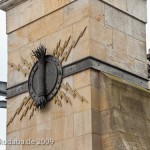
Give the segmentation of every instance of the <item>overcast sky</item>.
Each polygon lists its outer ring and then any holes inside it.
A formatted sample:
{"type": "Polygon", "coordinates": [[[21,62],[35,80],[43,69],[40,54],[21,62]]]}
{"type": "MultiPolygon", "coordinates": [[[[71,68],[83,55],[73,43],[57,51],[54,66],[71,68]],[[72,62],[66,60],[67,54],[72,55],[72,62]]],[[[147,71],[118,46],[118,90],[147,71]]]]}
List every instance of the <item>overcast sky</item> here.
{"type": "MultiPolygon", "coordinates": [[[[5,13],[1,11],[0,12],[0,81],[7,81],[7,43],[6,28],[5,13]]],[[[0,112],[0,138],[1,140],[5,140],[6,138],[6,109],[2,109],[1,107],[0,112]]],[[[7,148],[4,146],[0,146],[0,150],[4,150],[7,148]]],[[[0,100],[4,100],[4,97],[0,96],[0,100]]]]}
{"type": "MultiPolygon", "coordinates": [[[[6,26],[5,17],[5,13],[0,10],[0,81],[7,81],[7,37],[5,33],[6,33],[6,26]]],[[[0,139],[4,139],[3,140],[7,137],[5,136],[6,134],[6,110],[4,109],[0,109],[0,139]]],[[[147,51],[150,47],[150,0],[146,1],[148,2],[148,16],[147,33],[147,51]]],[[[0,150],[5,150],[5,146],[0,146],[0,150]]],[[[5,98],[0,96],[0,100],[4,99],[5,98]]]]}

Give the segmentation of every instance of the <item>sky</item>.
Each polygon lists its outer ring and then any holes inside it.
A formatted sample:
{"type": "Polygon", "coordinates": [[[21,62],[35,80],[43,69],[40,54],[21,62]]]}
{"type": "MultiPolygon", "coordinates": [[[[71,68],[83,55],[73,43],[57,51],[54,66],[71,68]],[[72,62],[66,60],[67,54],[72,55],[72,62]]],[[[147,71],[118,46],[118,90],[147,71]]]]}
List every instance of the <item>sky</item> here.
{"type": "MultiPolygon", "coordinates": [[[[7,81],[7,43],[6,28],[5,13],[0,10],[0,81],[7,81]]],[[[0,138],[1,140],[5,140],[6,138],[6,112],[7,114],[6,109],[4,109],[0,108],[0,138]]],[[[4,145],[5,146],[0,146],[0,150],[6,150],[6,146],[4,145]]],[[[0,95],[0,100],[4,100],[6,98],[1,96],[0,95]]]]}
{"type": "MultiPolygon", "coordinates": [[[[4,12],[0,10],[0,81],[7,81],[7,42],[6,29],[5,12],[4,12]]],[[[5,140],[6,138],[6,109],[0,109],[0,139],[5,140]]],[[[150,49],[150,0],[146,1],[148,2],[148,7],[147,11],[148,17],[147,31],[147,50],[150,49]]],[[[0,150],[5,150],[5,146],[0,146],[0,150]]],[[[1,96],[0,95],[0,100],[2,100],[5,98],[1,96]]]]}

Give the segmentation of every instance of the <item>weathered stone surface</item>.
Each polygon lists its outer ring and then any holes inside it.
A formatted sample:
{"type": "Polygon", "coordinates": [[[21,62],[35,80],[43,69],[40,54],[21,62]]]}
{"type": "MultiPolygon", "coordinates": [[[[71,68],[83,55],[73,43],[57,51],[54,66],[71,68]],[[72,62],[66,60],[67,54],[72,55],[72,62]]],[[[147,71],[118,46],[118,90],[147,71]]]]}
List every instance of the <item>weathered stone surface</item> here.
{"type": "Polygon", "coordinates": [[[92,132],[91,129],[92,129],[91,124],[91,111],[89,110],[87,111],[81,112],[74,115],[74,130],[75,136],[79,136],[91,133],[92,132]]]}
{"type": "Polygon", "coordinates": [[[135,0],[137,1],[131,0],[126,0],[127,2],[127,12],[132,15],[145,22],[147,21],[147,12],[146,14],[147,10],[147,5],[146,7],[147,3],[148,2],[141,0],[135,0]]]}
{"type": "Polygon", "coordinates": [[[133,37],[141,41],[145,42],[146,40],[146,24],[143,23],[137,20],[133,19],[133,37]]]}
{"type": "Polygon", "coordinates": [[[112,28],[106,25],[102,24],[98,21],[94,19],[90,19],[90,27],[91,25],[90,32],[90,39],[91,39],[99,43],[99,44],[101,43],[109,47],[112,47],[112,28]]]}
{"type": "MultiPolygon", "coordinates": [[[[7,136],[7,139],[8,141],[18,139],[19,141],[20,137],[20,132],[18,131],[16,131],[12,133],[7,136]]],[[[22,145],[21,144],[19,145],[14,145],[8,144],[7,147],[8,150],[10,149],[11,150],[18,150],[22,149],[22,145]]]]}
{"type": "Polygon", "coordinates": [[[55,12],[51,15],[46,16],[43,18],[35,22],[30,25],[29,26],[29,34],[28,36],[29,40],[33,42],[38,40],[41,39],[41,38],[46,36],[57,31],[62,28],[63,22],[63,11],[61,10],[59,10],[55,12]]]}
{"type": "Polygon", "coordinates": [[[108,134],[101,137],[102,142],[101,140],[102,146],[102,150],[110,150],[114,149],[115,150],[117,149],[122,150],[133,149],[133,150],[135,149],[146,150],[150,148],[149,139],[147,138],[141,138],[137,136],[134,136],[130,134],[122,133],[116,132],[118,133],[108,134]]]}
{"type": "Polygon", "coordinates": [[[89,1],[87,0],[81,0],[83,1],[78,1],[69,5],[64,8],[64,26],[67,26],[82,20],[89,16],[89,1]]]}
{"type": "Polygon", "coordinates": [[[127,38],[126,34],[114,29],[113,32],[113,49],[118,53],[120,53],[120,55],[126,55],[127,53],[127,38]]]}
{"type": "Polygon", "coordinates": [[[124,12],[125,13],[126,13],[133,16],[142,21],[146,22],[147,20],[147,13],[146,15],[147,11],[146,11],[147,9],[146,5],[147,3],[148,2],[141,0],[135,0],[137,1],[131,0],[121,0],[123,1],[117,0],[101,0],[99,1],[103,1],[111,5],[124,12]]]}
{"type": "MultiPolygon", "coordinates": [[[[9,53],[8,62],[18,65],[22,65],[21,56],[29,62],[33,63],[30,54],[40,43],[44,44],[47,48],[47,54],[51,54],[61,38],[61,46],[71,36],[70,41],[66,50],[70,46],[72,42],[78,38],[81,32],[86,26],[88,27],[76,46],[71,52],[67,61],[61,65],[65,65],[86,57],[91,56],[110,64],[144,77],[147,77],[147,68],[145,41],[145,7],[146,1],[136,0],[138,1],[121,0],[77,0],[37,0],[36,2],[32,0],[28,0],[12,9],[7,12],[7,28],[9,43],[8,49],[9,53]]],[[[150,119],[150,91],[113,76],[89,69],[63,79],[65,86],[68,82],[74,93],[75,90],[88,101],[82,101],[81,97],[75,96],[68,90],[61,87],[60,90],[64,92],[71,102],[69,105],[66,100],[61,99],[62,108],[55,104],[54,100],[50,101],[43,111],[37,111],[29,121],[30,110],[20,122],[21,112],[8,127],[7,133],[9,138],[16,136],[22,140],[27,140],[28,138],[39,139],[51,139],[55,140],[54,145],[23,145],[19,147],[15,147],[16,149],[47,150],[126,150],[145,150],[150,149],[150,127],[149,123],[150,119]]],[[[28,76],[24,77],[21,72],[17,72],[9,65],[8,86],[12,86],[21,82],[27,80],[28,76]]],[[[24,98],[29,93],[26,93],[8,100],[8,122],[24,98]]],[[[13,149],[13,146],[8,146],[8,149],[13,149]]],[[[26,106],[21,110],[24,111],[26,106]]]]}
{"type": "Polygon", "coordinates": [[[142,61],[143,62],[147,61],[146,60],[146,47],[145,43],[135,39],[129,36],[128,35],[126,39],[127,43],[126,42],[127,50],[127,54],[132,57],[142,61]]]}
{"type": "Polygon", "coordinates": [[[89,14],[91,18],[92,18],[102,23],[104,23],[104,16],[105,18],[104,13],[104,6],[105,6],[103,2],[99,1],[98,3],[97,0],[93,1],[91,0],[89,1],[89,5],[90,9],[89,7],[90,13],[91,14],[89,14]]]}
{"type": "Polygon", "coordinates": [[[107,110],[107,109],[116,108],[120,109],[120,94],[119,87],[118,87],[114,85],[109,85],[111,86],[105,87],[100,88],[99,93],[100,93],[99,96],[100,105],[99,106],[100,111],[107,110]]]}
{"type": "Polygon", "coordinates": [[[124,132],[125,132],[124,124],[123,119],[121,112],[122,111],[120,111],[116,109],[111,109],[103,111],[101,113],[101,133],[102,135],[107,134],[109,134],[117,131],[124,132]]]}
{"type": "MultiPolygon", "coordinates": [[[[63,43],[71,34],[71,42],[76,39],[81,31],[82,31],[86,25],[87,29],[84,35],[80,40],[75,48],[71,52],[69,57],[67,61],[62,63],[65,65],[88,56],[92,56],[117,66],[126,70],[137,74],[142,76],[147,77],[147,68],[145,47],[145,39],[144,41],[145,33],[145,25],[141,22],[108,5],[100,1],[89,1],[85,0],[82,2],[75,2],[68,5],[46,16],[41,18],[36,21],[13,32],[9,34],[8,38],[9,40],[9,44],[8,48],[10,52],[15,50],[22,51],[21,53],[24,55],[24,51],[28,51],[34,49],[41,43],[45,45],[48,49],[48,52],[50,55],[61,37],[63,43]],[[79,6],[81,6],[75,21],[75,17],[74,13],[79,6]],[[67,22],[64,18],[68,18],[68,17],[73,18],[73,23],[70,18],[67,22]],[[83,10],[86,13],[82,13],[83,10]],[[101,19],[97,19],[98,16],[101,19]],[[50,24],[48,23],[53,20],[50,24]],[[134,27],[134,29],[131,28],[134,27]]],[[[27,80],[25,79],[18,80],[18,82],[27,80]]],[[[9,82],[13,81],[11,76],[9,82]]],[[[13,83],[9,85],[14,85],[13,83]]]]}
{"type": "Polygon", "coordinates": [[[61,8],[62,8],[68,4],[76,0],[65,0],[61,1],[55,0],[37,0],[35,1],[29,0],[19,5],[14,8],[7,11],[7,23],[8,21],[7,28],[7,33],[11,32],[30,23],[34,21],[39,19],[39,18],[43,17],[48,14],[52,13],[57,10],[61,8]],[[13,21],[13,25],[12,23],[13,21]]]}
{"type": "Polygon", "coordinates": [[[132,26],[132,22],[133,18],[132,17],[127,15],[127,14],[122,13],[121,11],[117,10],[114,8],[110,6],[106,5],[105,6],[105,24],[108,25],[129,35],[132,35],[132,30],[133,30],[132,26]]]}

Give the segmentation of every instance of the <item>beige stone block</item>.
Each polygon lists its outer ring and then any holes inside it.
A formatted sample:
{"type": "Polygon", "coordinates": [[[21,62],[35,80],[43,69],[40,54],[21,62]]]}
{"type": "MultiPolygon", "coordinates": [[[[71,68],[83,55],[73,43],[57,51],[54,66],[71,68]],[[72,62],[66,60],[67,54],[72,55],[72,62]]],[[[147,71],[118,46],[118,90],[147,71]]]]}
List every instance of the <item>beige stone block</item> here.
{"type": "Polygon", "coordinates": [[[149,140],[148,138],[140,137],[135,136],[131,134],[121,133],[115,132],[117,133],[104,135],[101,137],[102,149],[106,150],[110,150],[114,149],[114,150],[118,149],[122,150],[123,149],[138,149],[142,150],[146,149],[145,150],[149,148],[149,140]]]}
{"type": "Polygon", "coordinates": [[[102,134],[101,133],[101,115],[99,111],[93,110],[90,112],[92,113],[91,118],[92,122],[91,120],[92,128],[92,133],[98,135],[102,134]]]}
{"type": "Polygon", "coordinates": [[[21,129],[20,135],[20,139],[26,141],[32,140],[36,141],[36,144],[22,145],[22,150],[29,149],[39,148],[43,149],[44,147],[44,145],[42,144],[38,144],[38,142],[42,142],[39,140],[46,139],[46,132],[44,131],[39,132],[41,131],[39,131],[38,133],[37,128],[36,126],[33,127],[29,128],[22,130],[21,129]]]}
{"type": "MultiPolygon", "coordinates": [[[[21,82],[21,78],[18,78],[18,76],[21,76],[21,72],[19,72],[14,69],[8,65],[8,73],[9,71],[8,78],[8,83],[7,87],[9,87],[13,85],[17,85],[16,84],[21,82]]],[[[17,67],[19,63],[20,64],[21,59],[20,58],[20,52],[19,51],[16,51],[9,53],[8,59],[8,63],[12,63],[16,65],[17,67]]]]}
{"type": "Polygon", "coordinates": [[[78,43],[74,49],[72,49],[71,53],[70,53],[68,58],[67,61],[65,61],[62,63],[64,67],[66,65],[74,62],[89,56],[90,55],[89,48],[89,40],[85,41],[81,43],[78,43]]]}
{"type": "Polygon", "coordinates": [[[99,76],[99,71],[92,69],[91,72],[91,85],[94,87],[99,88],[99,84],[98,80],[99,76]]]}
{"type": "Polygon", "coordinates": [[[138,93],[138,89],[136,92],[136,90],[132,90],[131,86],[130,86],[127,88],[128,87],[120,88],[120,101],[121,111],[124,113],[129,115],[130,114],[138,114],[138,116],[145,115],[143,114],[144,112],[143,104],[142,100],[142,97],[139,91],[138,93]]]}
{"type": "Polygon", "coordinates": [[[113,132],[119,131],[121,132],[125,132],[124,124],[122,115],[120,111],[116,109],[110,109],[108,110],[103,111],[99,114],[101,114],[100,119],[101,117],[101,133],[102,135],[109,134],[113,132]]]}
{"type": "MultiPolygon", "coordinates": [[[[7,128],[7,133],[11,133],[15,131],[23,129],[28,127],[28,120],[29,122],[28,113],[27,114],[20,122],[20,118],[25,108],[25,106],[24,106],[19,114],[16,114],[16,115],[13,120],[9,125],[7,128]]],[[[12,116],[13,117],[17,110],[20,106],[25,96],[29,96],[27,95],[29,94],[26,93],[22,94],[18,96],[14,97],[8,100],[11,100],[8,103],[7,120],[7,124],[10,120],[12,116]]]]}
{"type": "Polygon", "coordinates": [[[100,88],[99,93],[99,97],[100,103],[99,107],[100,111],[106,110],[110,108],[115,108],[120,109],[120,94],[119,94],[120,92],[119,87],[118,87],[115,85],[110,85],[109,87],[103,88],[104,87],[100,88]]]}
{"type": "MultiPolygon", "coordinates": [[[[44,119],[46,123],[51,122],[49,121],[53,121],[64,118],[65,117],[68,115],[68,108],[69,106],[71,110],[73,105],[71,105],[67,103],[66,102],[64,99],[61,100],[62,104],[62,106],[58,106],[58,104],[55,104],[54,98],[53,100],[52,100],[48,103],[46,108],[45,108],[47,112],[47,114],[46,116],[44,112],[43,111],[43,116],[45,116],[45,119],[44,119]],[[47,117],[48,116],[50,117],[47,117]]],[[[42,116],[41,117],[42,119],[42,116]]],[[[40,122],[40,119],[39,120],[40,122]]]]}
{"type": "Polygon", "coordinates": [[[52,121],[51,125],[52,127],[52,131],[51,132],[53,133],[51,134],[53,139],[57,142],[63,140],[65,140],[65,118],[60,118],[62,119],[59,119],[52,121]]]}
{"type": "Polygon", "coordinates": [[[48,149],[53,150],[66,150],[64,149],[65,145],[65,141],[59,141],[61,142],[57,142],[53,145],[50,146],[52,147],[46,147],[46,149],[44,150],[50,150],[48,149]]]}
{"type": "Polygon", "coordinates": [[[132,57],[142,61],[145,62],[147,61],[146,52],[146,47],[145,43],[135,39],[129,36],[127,36],[127,54],[132,57]]]}
{"type": "Polygon", "coordinates": [[[92,40],[88,41],[91,43],[89,44],[90,50],[90,56],[94,56],[93,57],[103,61],[106,61],[107,59],[107,51],[109,51],[110,47],[103,44],[102,43],[100,44],[92,40]]]}
{"type": "Polygon", "coordinates": [[[73,138],[74,139],[69,139],[65,141],[65,143],[64,150],[76,150],[75,147],[75,139],[73,138]]]}
{"type": "Polygon", "coordinates": [[[142,94],[142,99],[141,99],[143,103],[142,102],[143,106],[142,104],[144,112],[146,119],[150,120],[150,114],[149,116],[150,112],[150,108],[149,110],[150,104],[150,99],[149,101],[150,97],[146,96],[143,96],[142,94]]]}
{"type": "Polygon", "coordinates": [[[84,0],[80,1],[76,1],[76,2],[69,5],[64,8],[64,26],[67,26],[80,21],[81,20],[82,20],[88,17],[89,15],[89,1],[87,0],[84,0]]]}
{"type": "MultiPolygon", "coordinates": [[[[36,123],[37,121],[37,124],[47,123],[47,122],[51,121],[52,117],[49,107],[47,106],[44,110],[38,111],[37,109],[36,115],[37,119],[36,123]]],[[[48,104],[49,105],[51,105],[50,101],[48,104]]]]}
{"type": "Polygon", "coordinates": [[[115,52],[116,50],[116,52],[121,54],[122,55],[127,54],[127,41],[126,34],[119,31],[115,29],[113,31],[113,48],[115,52]]]}
{"type": "Polygon", "coordinates": [[[91,86],[85,86],[87,87],[83,87],[79,89],[77,89],[77,92],[81,95],[79,96],[83,96],[86,101],[83,101],[82,103],[82,101],[79,97],[73,98],[73,96],[69,93],[65,94],[70,98],[72,105],[68,104],[67,105],[65,101],[63,101],[63,107],[65,108],[65,112],[67,115],[71,115],[72,114],[77,113],[88,110],[91,108],[91,86]]]}
{"type": "Polygon", "coordinates": [[[140,20],[133,19],[133,37],[141,41],[146,42],[146,24],[142,22],[138,21],[140,20]]]}
{"type": "Polygon", "coordinates": [[[112,83],[112,79],[106,74],[102,72],[99,72],[99,82],[98,80],[99,84],[100,89],[101,88],[105,88],[111,85],[112,83]]]}
{"type": "Polygon", "coordinates": [[[28,29],[30,29],[26,26],[27,27],[24,27],[16,31],[9,34],[8,39],[8,46],[9,52],[10,52],[24,46],[24,45],[28,44],[29,40],[28,39],[29,33],[28,29]]]}
{"type": "Polygon", "coordinates": [[[65,139],[68,139],[66,140],[71,139],[74,137],[74,116],[72,115],[65,118],[65,139]]]}
{"type": "Polygon", "coordinates": [[[61,29],[63,25],[63,10],[59,10],[55,12],[54,13],[44,17],[29,25],[29,37],[28,37],[31,42],[33,42],[42,38],[45,36],[46,36],[55,32],[61,29]]]}
{"type": "Polygon", "coordinates": [[[140,0],[135,0],[137,1],[131,0],[121,0],[123,1],[115,0],[101,0],[111,5],[117,9],[118,9],[124,12],[124,13],[128,13],[130,15],[142,21],[146,22],[147,20],[146,9],[147,11],[146,5],[146,1],[140,0]]]}
{"type": "Polygon", "coordinates": [[[20,20],[16,18],[15,17],[15,16],[17,13],[15,9],[11,9],[11,11],[8,11],[6,14],[6,21],[7,23],[6,28],[6,32],[9,33],[12,31],[13,31],[14,28],[15,30],[17,25],[18,27],[21,23],[21,20],[20,20]],[[13,21],[13,25],[12,23],[13,21]]]}
{"type": "Polygon", "coordinates": [[[108,134],[101,136],[101,138],[102,150],[106,150],[119,149],[125,149],[126,148],[124,144],[123,144],[119,134],[117,133],[113,134],[108,134]]]}
{"type": "Polygon", "coordinates": [[[7,150],[18,150],[22,149],[22,145],[20,144],[16,145],[18,144],[13,144],[13,143],[18,141],[16,140],[20,140],[20,133],[21,132],[17,131],[9,134],[7,134],[7,142],[11,142],[7,145],[7,150]]]}
{"type": "MultiPolygon", "coordinates": [[[[13,112],[13,111],[17,109],[17,106],[18,108],[21,103],[21,99],[22,101],[21,96],[22,95],[18,95],[18,96],[7,99],[9,100],[8,103],[8,107],[7,105],[8,110],[7,113],[13,112]]],[[[24,96],[27,94],[23,94],[24,96]]]]}
{"type": "MultiPolygon", "coordinates": [[[[55,139],[53,139],[52,134],[52,127],[50,130],[46,130],[46,139],[51,140],[53,140],[54,142],[55,143],[55,139]]],[[[52,143],[52,145],[53,145],[53,144],[52,143]]]]}
{"type": "Polygon", "coordinates": [[[135,60],[135,74],[136,74],[145,78],[147,78],[148,74],[147,69],[147,63],[146,62],[138,61],[140,60],[135,60]]]}
{"type": "Polygon", "coordinates": [[[82,87],[87,86],[91,84],[91,70],[89,69],[84,71],[83,71],[74,75],[74,89],[77,89],[82,87]]]}
{"type": "Polygon", "coordinates": [[[78,43],[83,43],[85,41],[89,40],[89,36],[90,36],[89,32],[90,28],[89,22],[90,18],[88,16],[87,18],[80,20],[82,21],[76,22],[72,25],[73,27],[73,40],[76,40],[79,36],[81,32],[86,28],[84,27],[87,27],[83,35],[80,39],[78,43]]]}
{"type": "Polygon", "coordinates": [[[102,150],[101,145],[101,137],[100,136],[96,134],[92,134],[92,150],[102,150]]]}
{"type": "Polygon", "coordinates": [[[84,111],[79,113],[74,114],[74,134],[75,136],[79,136],[91,133],[92,131],[91,120],[92,122],[91,118],[92,120],[91,114],[91,110],[86,110],[88,111],[84,111]]]}
{"type": "MultiPolygon", "coordinates": [[[[64,78],[62,82],[62,83],[66,84],[67,82],[73,89],[74,87],[74,76],[69,76],[65,78],[64,78]]],[[[67,93],[67,91],[64,92],[67,93]]]]}
{"type": "Polygon", "coordinates": [[[147,21],[147,14],[146,13],[147,9],[146,5],[146,1],[140,0],[135,0],[137,1],[131,0],[126,0],[127,2],[126,1],[127,7],[127,12],[132,15],[141,20],[145,22],[147,21]]]}
{"type": "Polygon", "coordinates": [[[52,129],[51,125],[51,121],[47,122],[46,123],[46,130],[51,130],[52,129]]]}
{"type": "MultiPolygon", "coordinates": [[[[21,25],[24,25],[30,22],[31,21],[37,20],[39,18],[45,15],[44,9],[45,9],[43,2],[44,4],[44,2],[40,0],[38,0],[35,2],[30,0],[30,4],[26,4],[28,5],[27,10],[24,9],[23,14],[21,14],[20,18],[22,21],[21,25]],[[28,12],[30,12],[30,14],[29,19],[27,16],[26,20],[22,18],[24,17],[22,16],[26,16],[26,13],[28,17],[28,12]],[[32,16],[31,14],[32,12],[32,16]]],[[[25,6],[24,7],[25,9],[25,6]]]]}
{"type": "MultiPolygon", "coordinates": [[[[76,41],[81,33],[85,28],[86,26],[87,28],[84,33],[82,37],[79,40],[76,46],[72,49],[66,62],[64,60],[63,65],[67,65],[68,64],[76,61],[86,57],[90,55],[89,48],[89,29],[90,31],[89,22],[89,18],[85,18],[87,19],[84,19],[78,22],[73,24],[72,32],[73,36],[72,34],[73,38],[71,39],[76,41]]],[[[72,45],[70,43],[68,47],[72,45]]]]}
{"type": "Polygon", "coordinates": [[[65,140],[72,139],[74,136],[74,122],[73,115],[69,115],[71,116],[61,117],[60,119],[56,119],[49,122],[45,123],[46,127],[46,138],[48,139],[52,139],[56,141],[57,142],[61,140],[67,139],[65,140]],[[59,133],[60,130],[64,130],[62,131],[59,133]],[[62,126],[62,127],[59,126],[63,125],[62,126]],[[59,127],[58,129],[56,128],[59,127]],[[63,135],[58,135],[61,134],[63,135]]]}
{"type": "Polygon", "coordinates": [[[25,60],[29,63],[27,64],[31,64],[31,68],[34,63],[32,59],[31,60],[32,50],[33,50],[38,47],[34,46],[34,44],[30,44],[28,45],[27,45],[11,52],[9,53],[8,58],[8,63],[10,64],[14,64],[15,66],[15,68],[10,65],[8,65],[8,73],[9,71],[8,78],[8,87],[12,86],[25,81],[29,78],[28,77],[30,70],[27,65],[25,65],[23,60],[25,60]],[[18,69],[19,65],[21,69],[19,71],[15,69],[17,67],[18,69]],[[25,75],[26,72],[26,77],[25,75]],[[18,77],[19,75],[19,79],[18,77]]]}
{"type": "Polygon", "coordinates": [[[146,124],[147,128],[146,127],[147,130],[147,134],[149,138],[150,136],[150,121],[148,120],[146,120],[146,124]]]}
{"type": "Polygon", "coordinates": [[[115,51],[115,49],[109,49],[111,50],[107,51],[107,62],[113,65],[114,66],[119,67],[117,68],[122,68],[122,69],[130,72],[135,73],[135,65],[134,67],[135,63],[135,59],[131,57],[126,54],[125,53],[123,57],[122,54],[115,51]]]}
{"type": "Polygon", "coordinates": [[[33,17],[34,19],[34,20],[44,15],[43,5],[42,4],[43,2],[39,0],[36,1],[36,4],[34,1],[28,0],[30,1],[27,1],[19,5],[14,8],[9,10],[7,13],[7,23],[8,21],[7,28],[7,33],[17,29],[27,24],[31,21],[33,21],[33,17]],[[11,26],[11,20],[13,20],[13,26],[11,26]],[[12,13],[13,11],[13,15],[12,13]]]}
{"type": "Polygon", "coordinates": [[[141,136],[145,137],[148,136],[147,132],[146,121],[144,117],[141,117],[135,113],[129,113],[131,114],[123,115],[123,119],[125,130],[126,132],[137,136],[141,136]]]}
{"type": "Polygon", "coordinates": [[[11,9],[7,11],[7,33],[9,33],[28,24],[45,16],[46,15],[54,13],[55,11],[60,9],[73,2],[77,0],[65,0],[61,1],[51,0],[46,0],[40,1],[42,0],[37,0],[36,2],[31,0],[28,0],[21,4],[16,6],[16,7],[11,9]],[[12,23],[13,21],[13,25],[12,23]]]}
{"type": "Polygon", "coordinates": [[[106,25],[102,24],[98,21],[93,19],[90,19],[90,39],[94,40],[94,41],[99,43],[99,44],[103,43],[101,44],[105,45],[109,47],[112,47],[112,28],[106,25]]]}
{"type": "Polygon", "coordinates": [[[67,49],[71,44],[73,39],[72,26],[67,26],[69,27],[62,28],[62,29],[47,36],[42,39],[45,40],[45,47],[47,48],[47,52],[48,54],[52,54],[54,50],[61,39],[61,41],[60,46],[63,47],[63,46],[65,42],[65,40],[66,42],[71,35],[71,38],[66,49],[64,50],[68,50],[67,49]]]}
{"type": "Polygon", "coordinates": [[[88,150],[92,150],[92,134],[88,134],[86,135],[80,136],[75,138],[75,150],[84,150],[84,149],[88,150]]]}
{"type": "MultiPolygon", "coordinates": [[[[32,116],[30,120],[29,118],[30,116],[31,110],[29,114],[28,112],[28,116],[27,114],[28,118],[28,127],[32,127],[37,125],[37,112],[35,110],[33,116],[32,116]]],[[[25,121],[21,121],[24,122],[26,124],[27,124],[25,121]]],[[[27,126],[27,125],[26,125],[26,126],[27,126]]]]}
{"type": "Polygon", "coordinates": [[[66,105],[69,105],[65,103],[67,102],[62,102],[62,107],[58,106],[56,105],[58,104],[54,104],[54,101],[49,110],[51,110],[50,114],[51,118],[51,120],[56,120],[61,118],[67,115],[67,111],[64,109],[66,109],[66,105]]]}
{"type": "Polygon", "coordinates": [[[44,147],[44,150],[50,150],[48,149],[53,150],[71,150],[69,149],[73,150],[77,150],[75,148],[75,139],[68,139],[68,140],[57,142],[53,145],[44,147]]]}
{"type": "Polygon", "coordinates": [[[42,124],[37,124],[37,132],[41,132],[46,130],[46,124],[44,123],[40,123],[42,124]]]}
{"type": "MultiPolygon", "coordinates": [[[[58,9],[59,8],[63,7],[67,4],[71,2],[71,0],[56,1],[54,0],[48,1],[50,0],[44,0],[43,5],[44,3],[44,8],[45,14],[47,14],[53,11],[58,9]]],[[[72,0],[74,1],[76,0],[72,0]]]]}
{"type": "Polygon", "coordinates": [[[96,20],[100,22],[104,23],[104,3],[100,1],[94,1],[90,0],[89,3],[90,9],[89,7],[90,11],[90,15],[89,13],[90,17],[91,17],[96,20]]]}
{"type": "Polygon", "coordinates": [[[127,10],[126,5],[126,0],[121,0],[123,1],[117,0],[112,0],[113,2],[113,6],[114,6],[125,12],[126,12],[126,8],[127,10]]]}
{"type": "Polygon", "coordinates": [[[127,15],[120,11],[115,9],[116,8],[110,7],[112,6],[105,5],[105,24],[110,26],[116,29],[129,35],[132,36],[132,19],[133,21],[132,17],[127,15]]]}
{"type": "Polygon", "coordinates": [[[98,88],[94,87],[91,87],[91,108],[95,110],[99,110],[100,104],[100,94],[102,93],[100,93],[98,88]]]}

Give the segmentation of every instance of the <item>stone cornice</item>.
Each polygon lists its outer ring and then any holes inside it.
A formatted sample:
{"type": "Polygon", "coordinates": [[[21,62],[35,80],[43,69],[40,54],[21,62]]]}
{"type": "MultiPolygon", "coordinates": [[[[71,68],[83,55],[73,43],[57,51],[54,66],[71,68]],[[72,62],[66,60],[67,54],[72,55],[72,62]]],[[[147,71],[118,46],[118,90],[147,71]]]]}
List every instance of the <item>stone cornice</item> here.
{"type": "Polygon", "coordinates": [[[12,8],[25,1],[27,0],[0,0],[0,9],[6,11],[12,8]]]}

